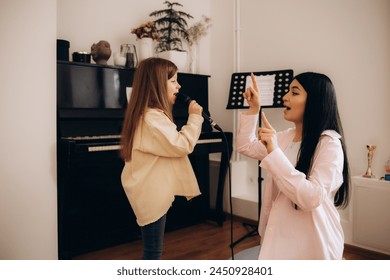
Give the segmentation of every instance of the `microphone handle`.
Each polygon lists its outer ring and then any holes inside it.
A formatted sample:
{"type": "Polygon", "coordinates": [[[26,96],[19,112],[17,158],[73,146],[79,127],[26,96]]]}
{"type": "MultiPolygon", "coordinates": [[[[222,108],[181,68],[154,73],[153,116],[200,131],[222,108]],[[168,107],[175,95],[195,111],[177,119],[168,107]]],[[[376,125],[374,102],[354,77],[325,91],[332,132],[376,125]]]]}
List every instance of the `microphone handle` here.
{"type": "MultiPolygon", "coordinates": [[[[208,122],[209,120],[210,125],[217,130],[221,132],[222,132],[222,129],[218,126],[219,125],[212,120],[210,116],[209,116],[203,111],[202,110],[202,115],[208,122]]],[[[182,93],[177,93],[183,98],[183,102],[187,104],[188,106],[191,103],[192,99],[188,96],[182,93]]]]}
{"type": "Polygon", "coordinates": [[[221,132],[222,132],[222,130],[217,123],[215,123],[213,119],[204,112],[202,110],[202,114],[203,118],[204,118],[209,121],[210,125],[217,130],[221,132]]]}

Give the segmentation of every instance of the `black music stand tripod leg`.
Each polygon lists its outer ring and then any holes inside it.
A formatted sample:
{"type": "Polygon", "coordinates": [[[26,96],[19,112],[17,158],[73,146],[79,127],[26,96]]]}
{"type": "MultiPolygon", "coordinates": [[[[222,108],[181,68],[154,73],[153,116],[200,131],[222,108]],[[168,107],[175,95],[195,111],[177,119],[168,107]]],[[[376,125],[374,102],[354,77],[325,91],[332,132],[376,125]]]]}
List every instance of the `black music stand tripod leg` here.
{"type": "Polygon", "coordinates": [[[257,226],[256,224],[252,224],[245,222],[242,223],[244,227],[248,227],[248,226],[253,228],[252,231],[249,232],[237,240],[230,244],[230,248],[232,248],[239,243],[249,237],[255,236],[255,235],[259,234],[258,229],[258,228],[260,221],[261,203],[262,199],[261,190],[261,186],[263,178],[261,176],[261,170],[260,163],[259,161],[258,170],[258,175],[259,173],[258,180],[258,217],[257,226]]]}
{"type": "Polygon", "coordinates": [[[233,248],[242,241],[249,237],[256,236],[258,233],[257,226],[253,224],[245,223],[244,221],[243,226],[248,226],[253,227],[253,230],[249,232],[237,240],[230,244],[230,248],[233,248]]]}

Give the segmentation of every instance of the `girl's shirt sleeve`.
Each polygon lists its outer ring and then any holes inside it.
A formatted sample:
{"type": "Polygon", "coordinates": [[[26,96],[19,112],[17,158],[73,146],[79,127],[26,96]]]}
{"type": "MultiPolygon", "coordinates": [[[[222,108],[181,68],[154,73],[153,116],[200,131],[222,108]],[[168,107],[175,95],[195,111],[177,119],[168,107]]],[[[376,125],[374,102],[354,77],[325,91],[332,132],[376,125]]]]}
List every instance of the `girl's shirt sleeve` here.
{"type": "Polygon", "coordinates": [[[181,130],[177,131],[176,125],[160,110],[149,110],[146,114],[144,124],[142,129],[139,147],[141,151],[164,157],[182,157],[186,156],[192,152],[200,135],[203,121],[203,117],[196,114],[190,114],[187,121],[187,124],[183,126],[181,130]]]}

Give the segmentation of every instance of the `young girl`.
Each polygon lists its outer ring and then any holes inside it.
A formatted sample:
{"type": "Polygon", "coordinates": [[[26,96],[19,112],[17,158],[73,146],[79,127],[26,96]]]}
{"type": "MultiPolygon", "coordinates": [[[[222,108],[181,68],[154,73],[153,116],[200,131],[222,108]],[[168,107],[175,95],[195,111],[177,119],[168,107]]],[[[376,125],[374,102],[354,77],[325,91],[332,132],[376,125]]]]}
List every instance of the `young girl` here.
{"type": "Polygon", "coordinates": [[[192,152],[200,135],[203,119],[202,114],[202,107],[194,101],[191,102],[188,109],[189,115],[187,123],[178,132],[173,121],[172,110],[180,86],[177,80],[177,66],[168,60],[158,58],[148,58],[141,62],[135,72],[131,97],[127,107],[121,137],[121,157],[126,161],[121,177],[123,187],[136,216],[138,225],[140,226],[144,245],[143,259],[161,259],[162,252],[166,215],[176,195],[186,197],[190,199],[201,194],[191,165],[187,156],[192,152]]]}
{"type": "Polygon", "coordinates": [[[349,184],[349,169],[342,129],[337,107],[335,91],[330,79],[322,74],[308,72],[296,76],[290,85],[289,91],[283,98],[285,109],[283,118],[294,123],[296,127],[276,133],[264,115],[261,116],[264,127],[259,128],[256,134],[256,127],[260,107],[258,86],[252,73],[253,86],[245,91],[244,96],[250,107],[247,113],[241,114],[241,121],[236,143],[237,150],[243,154],[261,161],[260,167],[266,169],[268,174],[263,186],[264,192],[260,217],[259,232],[261,239],[260,259],[342,259],[343,255],[344,237],[339,215],[336,207],[344,207],[348,204],[349,184]]]}

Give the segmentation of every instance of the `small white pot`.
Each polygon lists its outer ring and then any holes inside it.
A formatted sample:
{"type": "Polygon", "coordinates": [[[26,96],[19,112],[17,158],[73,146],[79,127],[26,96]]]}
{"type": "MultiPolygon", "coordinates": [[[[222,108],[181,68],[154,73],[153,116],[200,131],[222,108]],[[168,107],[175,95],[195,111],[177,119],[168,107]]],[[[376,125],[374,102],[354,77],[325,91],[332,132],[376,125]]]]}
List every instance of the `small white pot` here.
{"type": "Polygon", "coordinates": [[[178,71],[181,72],[186,72],[187,64],[187,52],[185,51],[181,51],[169,50],[171,51],[166,51],[158,53],[158,57],[166,59],[171,61],[178,67],[178,71]]]}
{"type": "Polygon", "coordinates": [[[152,38],[141,38],[143,39],[138,39],[138,60],[141,61],[147,58],[155,56],[154,55],[154,43],[152,38]]]}

